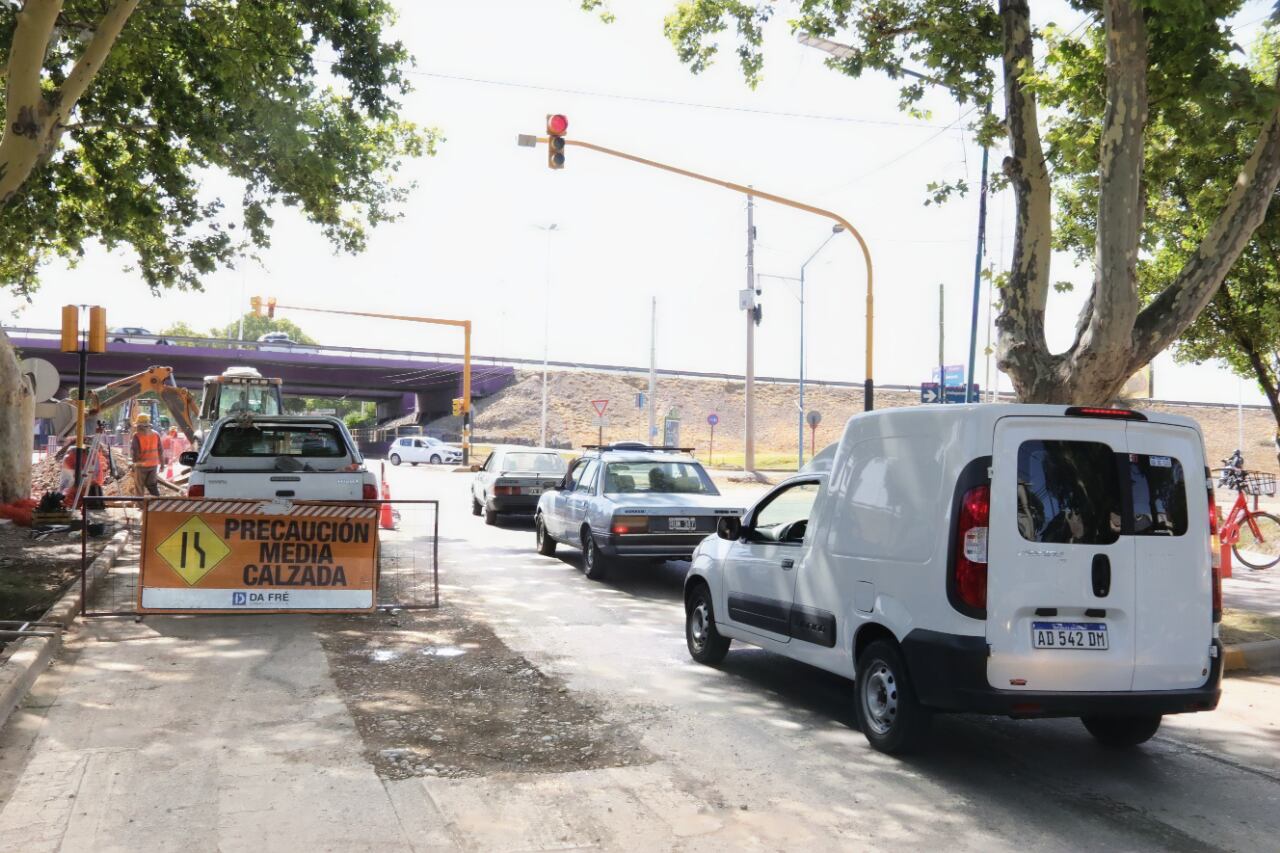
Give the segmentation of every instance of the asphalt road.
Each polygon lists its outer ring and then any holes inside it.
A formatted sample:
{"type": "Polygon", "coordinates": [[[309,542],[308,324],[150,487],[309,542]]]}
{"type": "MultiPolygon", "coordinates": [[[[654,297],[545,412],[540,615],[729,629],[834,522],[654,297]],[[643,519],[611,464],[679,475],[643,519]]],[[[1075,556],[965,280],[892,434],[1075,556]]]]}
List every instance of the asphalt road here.
{"type": "MultiPolygon", "coordinates": [[[[395,498],[439,498],[443,601],[463,619],[485,624],[509,650],[535,666],[548,692],[589,711],[593,726],[613,727],[619,756],[451,777],[381,769],[360,718],[384,713],[413,718],[415,695],[433,684],[361,686],[334,670],[333,635],[347,645],[393,627],[412,642],[414,622],[403,616],[350,617],[252,616],[103,619],[81,625],[22,711],[0,732],[0,851],[479,850],[685,850],[942,849],[953,851],[1128,850],[1277,850],[1280,839],[1280,677],[1230,679],[1219,711],[1170,719],[1152,743],[1128,754],[1103,751],[1074,720],[1038,722],[972,717],[940,718],[926,753],[903,761],[873,752],[854,728],[849,682],[757,650],[735,647],[718,669],[692,664],[684,647],[680,598],[683,564],[640,564],[598,583],[584,579],[574,550],[549,559],[536,554],[527,522],[490,527],[469,513],[468,476],[435,468],[387,469],[395,498]]],[[[465,699],[472,703],[512,701],[505,689],[481,681],[465,699]]],[[[533,675],[520,664],[506,666],[513,678],[533,675]]]]}
{"type": "Polygon", "coordinates": [[[953,715],[937,719],[930,749],[903,761],[874,753],[854,727],[850,682],[765,652],[736,645],[717,670],[692,664],[684,647],[680,592],[686,563],[636,564],[599,583],[584,579],[577,551],[563,548],[554,559],[536,555],[529,523],[513,519],[491,528],[468,512],[466,474],[404,468],[388,471],[395,497],[441,497],[445,597],[466,602],[509,644],[575,688],[607,699],[619,724],[638,728],[648,749],[671,765],[679,783],[712,801],[745,808],[771,847],[926,845],[954,849],[1053,849],[1276,850],[1280,841],[1280,677],[1230,678],[1218,712],[1170,718],[1147,747],[1123,754],[1103,750],[1075,720],[1026,721],[953,715]]]}

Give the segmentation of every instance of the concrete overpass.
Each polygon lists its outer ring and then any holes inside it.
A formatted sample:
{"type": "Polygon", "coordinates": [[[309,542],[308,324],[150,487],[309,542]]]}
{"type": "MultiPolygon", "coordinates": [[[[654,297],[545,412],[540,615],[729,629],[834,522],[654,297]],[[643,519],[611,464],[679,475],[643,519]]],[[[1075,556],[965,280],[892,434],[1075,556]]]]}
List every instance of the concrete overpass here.
{"type": "MultiPolygon", "coordinates": [[[[156,344],[157,337],[136,337],[137,343],[108,343],[108,352],[88,357],[88,383],[92,388],[159,364],[173,368],[177,383],[198,393],[205,375],[218,374],[231,365],[250,365],[266,376],[281,377],[285,395],[356,399],[377,402],[379,420],[387,420],[416,410],[430,418],[450,413],[452,399],[462,395],[462,359],[452,354],[326,346],[267,344],[219,339],[164,336],[169,345],[156,344]]],[[[63,384],[58,396],[64,398],[77,382],[78,355],[60,352],[60,337],[55,329],[5,328],[20,356],[45,359],[57,367],[63,384]]],[[[472,394],[478,399],[492,394],[515,381],[513,366],[472,358],[472,394]]]]}

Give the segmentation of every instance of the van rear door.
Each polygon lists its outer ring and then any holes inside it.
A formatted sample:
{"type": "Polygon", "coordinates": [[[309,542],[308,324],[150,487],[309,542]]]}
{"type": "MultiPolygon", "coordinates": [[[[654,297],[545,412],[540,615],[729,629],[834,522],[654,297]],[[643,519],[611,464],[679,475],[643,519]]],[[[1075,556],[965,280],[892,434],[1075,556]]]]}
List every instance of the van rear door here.
{"type": "Polygon", "coordinates": [[[1166,690],[1196,688],[1205,682],[1209,667],[1209,648],[1212,641],[1212,573],[1209,538],[1207,490],[1203,482],[1204,450],[1199,434],[1192,428],[1166,424],[1130,422],[1127,426],[1138,605],[1134,690],[1166,690]]]}
{"type": "Polygon", "coordinates": [[[987,604],[988,680],[997,689],[1030,691],[1129,691],[1133,685],[1137,607],[1134,537],[1121,535],[1125,485],[1121,463],[1128,451],[1126,422],[1102,418],[1016,417],[1001,418],[996,424],[989,527],[987,604]]]}

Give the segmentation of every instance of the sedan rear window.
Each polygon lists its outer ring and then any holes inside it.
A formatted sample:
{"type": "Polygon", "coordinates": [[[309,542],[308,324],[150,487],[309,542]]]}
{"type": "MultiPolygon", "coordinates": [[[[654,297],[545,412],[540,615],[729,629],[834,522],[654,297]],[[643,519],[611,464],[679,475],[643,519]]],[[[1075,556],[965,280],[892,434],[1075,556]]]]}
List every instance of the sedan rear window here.
{"type": "Polygon", "coordinates": [[[567,467],[565,461],[556,453],[512,452],[504,455],[501,468],[504,472],[515,473],[563,473],[567,467]]]}
{"type": "Polygon", "coordinates": [[[346,455],[345,444],[336,427],[301,425],[260,425],[248,426],[228,425],[219,431],[211,451],[211,456],[234,457],[269,457],[290,456],[306,458],[339,458],[346,455]]]}
{"type": "Polygon", "coordinates": [[[669,493],[719,495],[719,493],[701,466],[695,462],[663,461],[610,462],[606,470],[604,493],[669,493]]]}
{"type": "Polygon", "coordinates": [[[1018,451],[1018,527],[1025,540],[1044,543],[1106,545],[1116,542],[1121,532],[1123,513],[1121,484],[1115,452],[1108,445],[1098,442],[1034,440],[1023,442],[1018,451]]]}

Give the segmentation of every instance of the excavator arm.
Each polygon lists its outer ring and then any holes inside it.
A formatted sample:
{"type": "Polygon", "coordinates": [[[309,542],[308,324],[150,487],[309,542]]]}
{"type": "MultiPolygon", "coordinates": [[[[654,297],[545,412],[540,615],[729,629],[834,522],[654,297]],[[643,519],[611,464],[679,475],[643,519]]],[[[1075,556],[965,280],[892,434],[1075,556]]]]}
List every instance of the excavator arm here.
{"type": "MultiPolygon", "coordinates": [[[[153,393],[164,403],[174,417],[175,423],[192,443],[196,443],[195,427],[199,412],[199,407],[193,396],[174,382],[172,368],[163,366],[152,366],[145,371],[117,380],[87,392],[85,402],[85,419],[89,421],[103,411],[147,393],[153,393]]],[[[60,432],[60,437],[65,438],[75,429],[74,421],[60,432]]]]}

